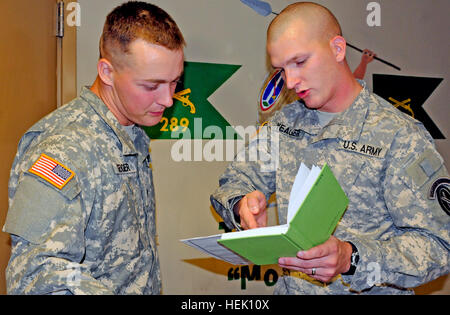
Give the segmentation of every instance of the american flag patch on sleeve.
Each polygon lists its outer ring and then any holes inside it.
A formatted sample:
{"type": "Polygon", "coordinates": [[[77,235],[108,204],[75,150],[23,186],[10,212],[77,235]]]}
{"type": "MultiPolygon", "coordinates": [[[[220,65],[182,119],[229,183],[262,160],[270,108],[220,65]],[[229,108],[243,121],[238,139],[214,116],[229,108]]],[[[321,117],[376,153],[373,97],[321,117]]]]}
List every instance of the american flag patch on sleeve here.
{"type": "Polygon", "coordinates": [[[29,171],[30,172],[42,178],[58,188],[61,189],[74,177],[75,173],[67,167],[55,160],[45,154],[41,154],[39,158],[32,166],[29,171]]]}

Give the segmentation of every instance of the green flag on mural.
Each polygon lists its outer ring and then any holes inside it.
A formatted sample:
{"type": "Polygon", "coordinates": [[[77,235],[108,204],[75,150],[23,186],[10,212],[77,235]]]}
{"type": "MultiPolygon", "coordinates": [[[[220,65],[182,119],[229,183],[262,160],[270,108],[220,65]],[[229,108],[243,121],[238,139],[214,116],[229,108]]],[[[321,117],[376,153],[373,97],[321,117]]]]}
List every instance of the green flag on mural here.
{"type": "Polygon", "coordinates": [[[172,132],[176,132],[175,139],[183,138],[186,139],[236,139],[240,138],[231,126],[207,99],[229,78],[242,66],[235,65],[193,62],[185,62],[184,74],[182,79],[182,83],[178,86],[174,96],[174,105],[165,111],[160,123],[152,127],[143,127],[151,139],[173,139],[172,132]],[[209,132],[205,135],[204,130],[212,126],[209,130],[215,130],[216,132],[209,132]]]}

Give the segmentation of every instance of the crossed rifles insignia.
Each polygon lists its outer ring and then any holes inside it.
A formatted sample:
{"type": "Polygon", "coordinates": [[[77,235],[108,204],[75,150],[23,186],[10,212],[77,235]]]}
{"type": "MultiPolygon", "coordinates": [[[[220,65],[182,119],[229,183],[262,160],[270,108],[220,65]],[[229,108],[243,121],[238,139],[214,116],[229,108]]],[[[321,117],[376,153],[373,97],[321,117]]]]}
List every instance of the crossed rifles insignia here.
{"type": "Polygon", "coordinates": [[[190,95],[187,95],[191,93],[191,89],[189,88],[178,92],[173,95],[173,98],[182,102],[182,105],[186,107],[190,107],[190,112],[191,114],[195,114],[196,113],[196,109],[194,104],[189,100],[190,95]]]}
{"type": "Polygon", "coordinates": [[[389,101],[394,102],[392,103],[396,108],[400,107],[406,110],[410,113],[413,118],[416,118],[413,116],[415,116],[413,111],[411,108],[411,104],[408,104],[411,102],[411,98],[409,98],[401,102],[391,97],[389,97],[389,101]]]}

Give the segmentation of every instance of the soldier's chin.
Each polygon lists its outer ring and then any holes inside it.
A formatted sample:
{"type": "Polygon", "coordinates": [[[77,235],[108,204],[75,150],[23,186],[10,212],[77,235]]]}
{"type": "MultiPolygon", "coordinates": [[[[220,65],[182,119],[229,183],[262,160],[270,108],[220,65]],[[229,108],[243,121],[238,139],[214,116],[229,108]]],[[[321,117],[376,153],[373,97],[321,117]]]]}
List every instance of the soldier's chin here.
{"type": "Polygon", "coordinates": [[[163,112],[157,115],[153,114],[149,114],[144,117],[142,120],[136,123],[142,126],[151,127],[156,125],[159,124],[163,115],[163,112]]]}

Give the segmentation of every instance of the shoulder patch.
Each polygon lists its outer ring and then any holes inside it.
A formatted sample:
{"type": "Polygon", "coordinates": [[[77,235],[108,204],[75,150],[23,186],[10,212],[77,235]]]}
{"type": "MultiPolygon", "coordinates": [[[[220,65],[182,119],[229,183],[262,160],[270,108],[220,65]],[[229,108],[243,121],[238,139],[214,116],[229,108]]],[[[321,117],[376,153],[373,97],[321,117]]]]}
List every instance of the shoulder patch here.
{"type": "Polygon", "coordinates": [[[448,178],[439,178],[432,184],[430,189],[429,192],[429,199],[437,199],[441,207],[445,212],[448,215],[450,215],[450,179],[448,178]]]}
{"type": "Polygon", "coordinates": [[[406,169],[407,176],[408,174],[418,187],[422,187],[427,181],[435,175],[437,171],[441,168],[443,163],[440,157],[436,155],[435,151],[430,149],[426,149],[422,154],[411,163],[407,163],[408,165],[406,169]]]}
{"type": "Polygon", "coordinates": [[[59,189],[61,189],[74,177],[75,173],[67,167],[62,164],[54,159],[50,157],[45,154],[41,154],[41,155],[38,159],[32,166],[28,171],[42,178],[50,183],[59,189]]]}
{"type": "Polygon", "coordinates": [[[268,110],[273,107],[280,95],[284,86],[284,81],[282,75],[282,71],[278,70],[273,74],[263,87],[259,98],[260,108],[263,112],[268,110]]]}

